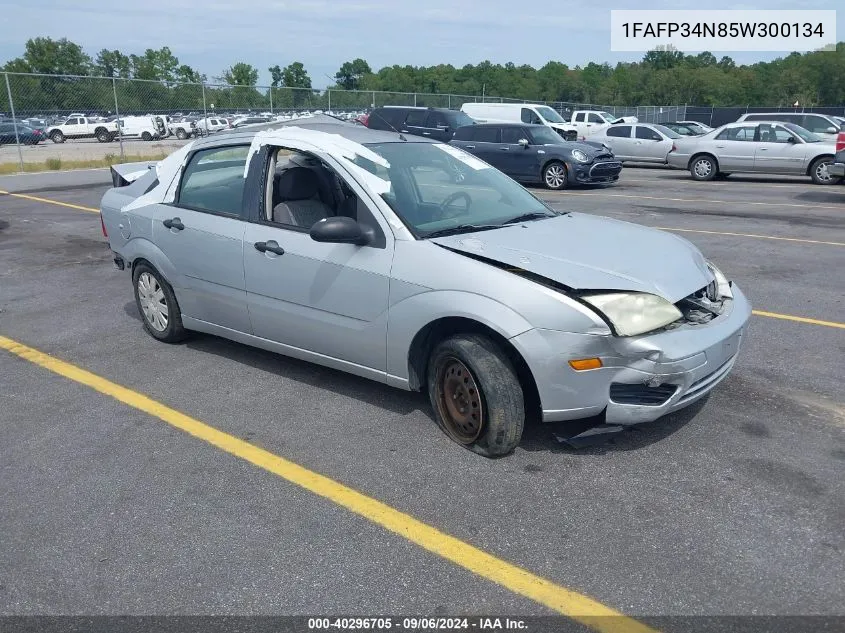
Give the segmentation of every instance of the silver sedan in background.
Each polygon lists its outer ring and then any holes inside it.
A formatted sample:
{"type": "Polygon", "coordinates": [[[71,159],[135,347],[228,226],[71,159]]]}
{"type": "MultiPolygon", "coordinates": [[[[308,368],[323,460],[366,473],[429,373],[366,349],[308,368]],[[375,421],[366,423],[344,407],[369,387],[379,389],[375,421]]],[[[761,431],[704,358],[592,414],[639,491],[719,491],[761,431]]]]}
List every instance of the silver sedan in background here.
{"type": "Polygon", "coordinates": [[[674,131],[660,124],[637,124],[623,125],[615,124],[589,136],[588,140],[601,142],[611,148],[617,159],[624,161],[643,162],[667,164],[667,156],[672,149],[674,141],[683,137],[674,131]]]}
{"type": "Polygon", "coordinates": [[[834,159],[835,148],[833,144],[821,140],[818,136],[795,124],[770,121],[766,122],[740,122],[728,124],[699,137],[687,137],[677,141],[668,156],[668,165],[682,169],[688,169],[695,180],[705,181],[739,172],[810,176],[815,184],[832,184],[840,180],[829,171],[834,159]]]}

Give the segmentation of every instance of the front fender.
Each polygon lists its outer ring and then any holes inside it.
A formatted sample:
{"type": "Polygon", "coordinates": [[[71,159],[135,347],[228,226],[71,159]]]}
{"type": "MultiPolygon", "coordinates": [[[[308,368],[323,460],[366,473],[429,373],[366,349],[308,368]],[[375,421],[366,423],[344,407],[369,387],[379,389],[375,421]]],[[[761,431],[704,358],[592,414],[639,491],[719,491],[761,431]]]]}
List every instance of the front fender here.
{"type": "Polygon", "coordinates": [[[408,365],[410,346],[417,333],[429,324],[439,319],[451,317],[461,317],[481,323],[508,339],[530,330],[533,326],[521,315],[505,304],[478,294],[456,290],[436,291],[424,290],[390,306],[388,319],[387,364],[387,374],[406,380],[409,376],[408,365]]]}

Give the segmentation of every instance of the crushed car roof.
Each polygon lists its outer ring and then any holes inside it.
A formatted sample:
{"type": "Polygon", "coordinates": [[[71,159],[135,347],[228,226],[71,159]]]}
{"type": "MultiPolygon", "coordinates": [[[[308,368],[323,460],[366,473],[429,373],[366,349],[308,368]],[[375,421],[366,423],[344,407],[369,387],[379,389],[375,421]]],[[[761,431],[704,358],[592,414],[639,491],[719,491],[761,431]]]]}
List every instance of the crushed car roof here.
{"type": "MultiPolygon", "coordinates": [[[[361,144],[389,142],[403,142],[398,132],[372,130],[362,125],[349,122],[325,115],[317,115],[310,117],[306,117],[251,126],[247,129],[236,129],[229,131],[224,131],[196,141],[195,148],[213,146],[236,140],[240,142],[252,139],[257,133],[288,127],[295,127],[339,135],[351,141],[361,144]]],[[[432,143],[437,141],[405,133],[401,135],[406,142],[419,143],[432,143]]]]}

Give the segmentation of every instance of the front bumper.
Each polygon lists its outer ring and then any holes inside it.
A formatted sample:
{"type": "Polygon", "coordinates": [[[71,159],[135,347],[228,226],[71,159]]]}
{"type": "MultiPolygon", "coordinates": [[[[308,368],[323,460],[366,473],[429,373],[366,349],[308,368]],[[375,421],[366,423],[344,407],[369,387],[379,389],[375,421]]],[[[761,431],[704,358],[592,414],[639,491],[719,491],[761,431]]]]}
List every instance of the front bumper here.
{"type": "Polygon", "coordinates": [[[622,161],[614,160],[608,161],[595,162],[591,164],[581,164],[577,163],[571,166],[571,172],[574,177],[575,182],[582,183],[590,183],[613,182],[617,180],[622,169],[622,161]]]}
{"type": "Polygon", "coordinates": [[[690,405],[707,394],[730,373],[738,354],[751,312],[751,306],[738,287],[733,285],[734,298],[717,318],[704,325],[685,325],[673,330],[633,337],[579,334],[550,330],[532,329],[511,339],[531,369],[539,392],[544,421],[564,421],[604,414],[607,423],[627,425],[649,422],[690,405]],[[570,359],[601,357],[603,368],[576,372],[567,364],[570,359]]]}
{"type": "Polygon", "coordinates": [[[828,171],[831,176],[836,177],[845,177],[845,163],[835,163],[828,166],[828,171]]]}

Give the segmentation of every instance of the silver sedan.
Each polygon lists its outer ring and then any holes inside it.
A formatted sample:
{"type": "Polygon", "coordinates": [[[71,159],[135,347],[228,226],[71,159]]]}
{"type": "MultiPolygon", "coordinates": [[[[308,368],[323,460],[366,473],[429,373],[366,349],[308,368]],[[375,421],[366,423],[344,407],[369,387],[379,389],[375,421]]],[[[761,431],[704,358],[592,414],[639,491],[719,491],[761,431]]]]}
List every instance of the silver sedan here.
{"type": "Polygon", "coordinates": [[[675,140],[682,138],[680,134],[660,124],[613,124],[587,137],[589,141],[601,142],[611,148],[616,158],[622,161],[643,162],[666,164],[667,156],[672,149],[675,140]]]}
{"type": "Polygon", "coordinates": [[[687,241],[672,234],[611,219],[553,210],[498,170],[459,148],[419,137],[380,132],[325,116],[225,133],[190,143],[156,165],[115,166],[115,185],[102,199],[102,220],[118,269],[130,272],[138,309],[148,334],[162,342],[176,343],[190,330],[209,333],[429,395],[435,420],[451,439],[487,457],[508,453],[519,443],[526,415],[551,422],[598,416],[610,424],[628,425],[651,421],[701,399],[732,371],[751,310],[741,290],[687,241]]]}
{"type": "Polygon", "coordinates": [[[701,136],[677,140],[673,149],[668,156],[668,165],[682,169],[688,169],[695,180],[705,181],[739,172],[793,175],[809,176],[817,184],[831,184],[839,180],[830,171],[834,158],[835,146],[822,140],[811,132],[795,124],[773,122],[740,122],[728,124],[701,136]]]}

